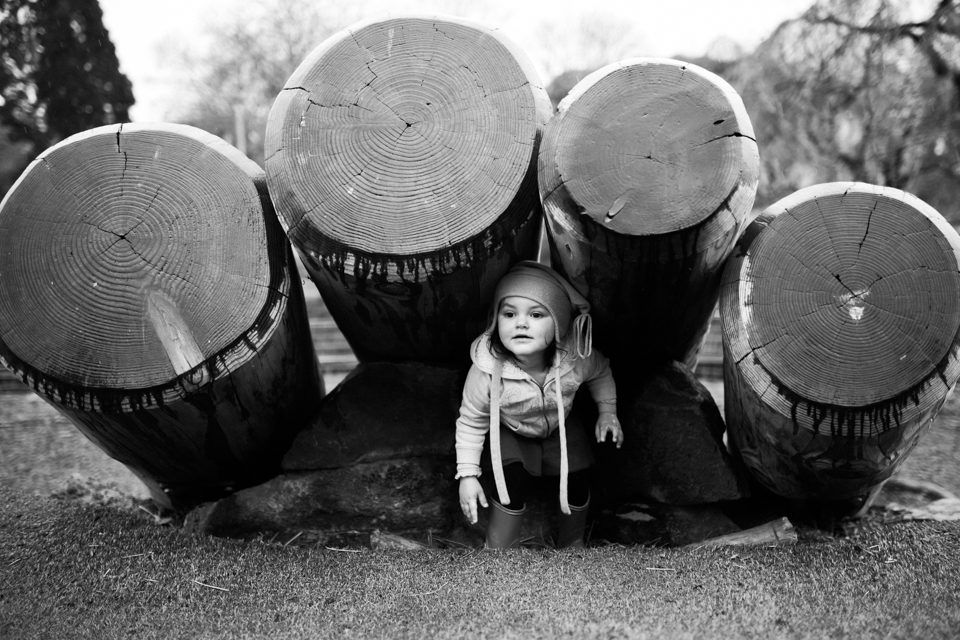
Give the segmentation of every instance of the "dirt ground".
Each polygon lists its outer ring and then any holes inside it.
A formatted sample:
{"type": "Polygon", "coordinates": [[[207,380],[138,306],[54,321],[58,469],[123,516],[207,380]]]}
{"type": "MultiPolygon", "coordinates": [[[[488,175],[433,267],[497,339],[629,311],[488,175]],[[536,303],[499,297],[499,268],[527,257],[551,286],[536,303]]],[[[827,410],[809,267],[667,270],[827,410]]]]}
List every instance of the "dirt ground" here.
{"type": "Polygon", "coordinates": [[[930,430],[920,442],[916,450],[911,453],[898,474],[914,480],[933,483],[956,495],[960,495],[960,394],[955,393],[948,398],[930,430]]]}
{"type": "MultiPolygon", "coordinates": [[[[0,393],[0,483],[19,491],[43,495],[65,492],[78,485],[110,487],[117,492],[139,498],[145,498],[149,495],[138,479],[124,466],[105,455],[52,407],[32,392],[0,393]]],[[[916,482],[935,484],[956,495],[960,495],[960,397],[955,393],[945,404],[934,424],[896,476],[916,482]]],[[[722,408],[723,384],[719,381],[703,381],[722,408]]]]}
{"type": "Polygon", "coordinates": [[[71,423],[33,392],[0,394],[0,482],[19,491],[41,495],[48,495],[64,492],[74,482],[89,480],[98,485],[113,485],[120,492],[139,498],[149,497],[146,488],[124,465],[110,458],[91,442],[71,423]]]}

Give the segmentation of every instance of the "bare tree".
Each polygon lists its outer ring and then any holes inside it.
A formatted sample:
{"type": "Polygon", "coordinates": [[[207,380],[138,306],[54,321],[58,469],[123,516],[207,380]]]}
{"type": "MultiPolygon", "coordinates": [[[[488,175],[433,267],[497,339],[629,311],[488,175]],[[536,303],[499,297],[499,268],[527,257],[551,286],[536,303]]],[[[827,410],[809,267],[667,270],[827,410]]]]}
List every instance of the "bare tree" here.
{"type": "Polygon", "coordinates": [[[565,71],[573,69],[595,69],[626,58],[642,55],[643,40],[632,23],[607,13],[594,12],[582,15],[580,21],[563,20],[544,23],[541,33],[539,45],[551,54],[544,60],[544,71],[547,78],[553,78],[565,71]]]}
{"type": "Polygon", "coordinates": [[[741,91],[757,132],[763,164],[759,204],[768,203],[812,183],[839,180],[857,180],[908,190],[924,199],[950,218],[960,218],[960,59],[960,1],[942,0],[930,5],[929,12],[919,20],[908,11],[917,5],[906,0],[822,0],[797,20],[785,22],[758,50],[731,72],[731,83],[741,91]]]}
{"type": "Polygon", "coordinates": [[[235,11],[225,18],[206,26],[204,36],[205,46],[178,47],[167,56],[168,61],[186,74],[186,94],[179,112],[173,116],[175,120],[202,128],[228,140],[263,165],[263,134],[269,110],[288,77],[312,50],[332,34],[356,21],[360,16],[358,9],[348,3],[303,2],[295,0],[238,1],[235,11]]]}

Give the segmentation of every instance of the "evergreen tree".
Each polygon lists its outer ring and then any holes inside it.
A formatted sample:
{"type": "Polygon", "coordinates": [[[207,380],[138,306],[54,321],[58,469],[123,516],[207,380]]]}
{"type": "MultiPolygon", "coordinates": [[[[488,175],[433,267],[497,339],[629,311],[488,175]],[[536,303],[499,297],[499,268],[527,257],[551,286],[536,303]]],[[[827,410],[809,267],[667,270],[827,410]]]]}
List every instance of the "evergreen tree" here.
{"type": "Polygon", "coordinates": [[[26,140],[32,143],[34,155],[72,134],[106,124],[129,121],[128,111],[134,100],[131,83],[120,71],[114,47],[104,26],[98,0],[0,0],[0,127],[10,141],[26,140]]]}

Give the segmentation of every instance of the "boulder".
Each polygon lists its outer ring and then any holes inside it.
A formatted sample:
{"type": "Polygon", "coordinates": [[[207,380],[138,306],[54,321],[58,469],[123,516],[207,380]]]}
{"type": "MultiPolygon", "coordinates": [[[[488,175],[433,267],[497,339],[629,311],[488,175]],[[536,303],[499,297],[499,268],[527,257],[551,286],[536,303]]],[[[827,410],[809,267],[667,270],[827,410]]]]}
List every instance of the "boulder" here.
{"type": "Polygon", "coordinates": [[[318,413],[296,437],[282,463],[282,475],[198,509],[189,515],[190,528],[211,535],[241,537],[268,531],[374,531],[447,530],[460,515],[455,477],[454,431],[466,369],[415,363],[378,362],[361,364],[323,400],[318,413]]]}
{"type": "Polygon", "coordinates": [[[454,435],[466,369],[411,362],[396,363],[377,362],[361,364],[325,398],[318,413],[297,436],[282,462],[284,472],[342,468],[356,464],[423,456],[454,456],[454,435]]]}
{"type": "Polygon", "coordinates": [[[688,368],[678,362],[672,362],[653,374],[633,377],[616,372],[618,395],[618,414],[624,430],[624,444],[618,451],[607,444],[597,447],[598,486],[606,504],[618,504],[638,499],[673,505],[691,505],[737,500],[750,495],[749,480],[741,464],[729,454],[723,442],[724,422],[710,393],[688,368]]]}
{"type": "Polygon", "coordinates": [[[255,487],[243,490],[192,512],[190,529],[215,536],[244,537],[263,532],[307,530],[329,532],[349,530],[370,531],[378,529],[394,532],[449,529],[459,512],[453,462],[431,456],[360,464],[349,467],[301,473],[283,474],[255,487]]]}

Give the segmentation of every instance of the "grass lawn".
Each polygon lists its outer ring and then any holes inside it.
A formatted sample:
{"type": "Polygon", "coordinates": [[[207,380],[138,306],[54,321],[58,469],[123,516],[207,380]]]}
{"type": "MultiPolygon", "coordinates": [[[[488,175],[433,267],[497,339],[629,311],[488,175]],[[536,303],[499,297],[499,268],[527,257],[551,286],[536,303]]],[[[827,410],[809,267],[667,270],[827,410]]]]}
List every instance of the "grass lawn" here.
{"type": "MultiPolygon", "coordinates": [[[[960,637],[960,522],[882,524],[876,514],[844,538],[806,533],[795,547],[701,550],[607,547],[565,553],[544,549],[497,553],[463,549],[422,552],[340,551],[256,541],[248,542],[187,536],[172,526],[159,526],[126,497],[92,503],[48,496],[62,492],[71,474],[116,484],[123,494],[143,493],[142,486],[122,467],[91,446],[76,429],[33,394],[0,394],[0,638],[304,638],[503,637],[526,638],[956,638],[960,637]]],[[[955,393],[903,468],[904,475],[960,493],[960,398],[955,393]]]]}
{"type": "Polygon", "coordinates": [[[128,507],[90,505],[72,500],[32,497],[0,487],[0,638],[350,637],[683,638],[724,637],[791,638],[956,638],[960,631],[960,523],[867,524],[847,538],[810,540],[792,547],[701,550],[607,547],[580,551],[524,550],[509,552],[454,550],[418,552],[344,551],[186,536],[173,527],[157,525],[145,514],[128,507]]]}

